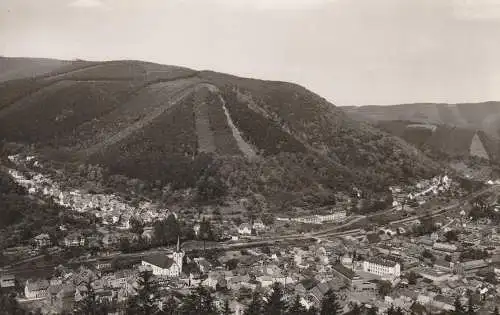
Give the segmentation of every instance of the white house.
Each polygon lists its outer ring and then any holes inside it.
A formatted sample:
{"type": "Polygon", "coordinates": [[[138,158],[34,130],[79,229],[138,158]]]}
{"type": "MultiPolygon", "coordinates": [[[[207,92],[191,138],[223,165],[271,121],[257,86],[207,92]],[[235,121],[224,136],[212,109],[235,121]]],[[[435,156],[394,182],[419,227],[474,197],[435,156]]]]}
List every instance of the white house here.
{"type": "Polygon", "coordinates": [[[266,227],[261,219],[258,219],[253,222],[253,229],[261,231],[261,230],[265,230],[266,228],[266,227]]]}
{"type": "Polygon", "coordinates": [[[51,246],[52,244],[49,234],[44,233],[36,236],[33,240],[34,244],[36,248],[41,248],[51,246]]]}
{"type": "Polygon", "coordinates": [[[383,278],[395,278],[400,277],[401,273],[401,268],[400,264],[391,260],[379,257],[373,257],[363,262],[363,271],[371,273],[379,276],[383,278]]]}
{"type": "Polygon", "coordinates": [[[48,295],[48,289],[50,285],[48,281],[46,280],[41,280],[37,281],[27,280],[25,286],[25,295],[27,299],[39,299],[46,298],[48,295]]]}
{"type": "Polygon", "coordinates": [[[252,229],[251,225],[248,223],[242,223],[238,228],[238,233],[242,235],[251,235],[252,229]]]}
{"type": "Polygon", "coordinates": [[[77,233],[76,233],[68,235],[64,239],[64,246],[69,247],[73,247],[84,246],[85,244],[85,238],[81,235],[77,233]]]}

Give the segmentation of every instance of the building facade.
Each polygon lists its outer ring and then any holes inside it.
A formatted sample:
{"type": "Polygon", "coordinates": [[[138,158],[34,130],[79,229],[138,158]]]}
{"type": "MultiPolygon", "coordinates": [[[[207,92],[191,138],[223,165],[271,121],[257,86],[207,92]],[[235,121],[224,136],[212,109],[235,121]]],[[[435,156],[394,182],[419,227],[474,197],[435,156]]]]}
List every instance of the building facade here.
{"type": "Polygon", "coordinates": [[[401,268],[400,264],[391,260],[379,257],[374,257],[363,262],[363,271],[377,275],[383,278],[395,278],[400,277],[401,273],[401,268]]]}

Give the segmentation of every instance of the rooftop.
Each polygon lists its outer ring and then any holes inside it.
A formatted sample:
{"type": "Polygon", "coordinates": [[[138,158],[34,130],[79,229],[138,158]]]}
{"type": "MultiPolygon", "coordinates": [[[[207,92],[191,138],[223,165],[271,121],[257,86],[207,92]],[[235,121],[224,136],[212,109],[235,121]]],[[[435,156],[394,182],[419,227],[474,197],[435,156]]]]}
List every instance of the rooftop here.
{"type": "Polygon", "coordinates": [[[152,255],[143,259],[143,261],[164,269],[170,268],[174,262],[170,257],[160,254],[156,254],[158,255],[152,255]]]}
{"type": "Polygon", "coordinates": [[[394,261],[385,258],[379,257],[373,257],[366,260],[370,263],[371,263],[388,267],[395,267],[398,263],[394,261]]]}

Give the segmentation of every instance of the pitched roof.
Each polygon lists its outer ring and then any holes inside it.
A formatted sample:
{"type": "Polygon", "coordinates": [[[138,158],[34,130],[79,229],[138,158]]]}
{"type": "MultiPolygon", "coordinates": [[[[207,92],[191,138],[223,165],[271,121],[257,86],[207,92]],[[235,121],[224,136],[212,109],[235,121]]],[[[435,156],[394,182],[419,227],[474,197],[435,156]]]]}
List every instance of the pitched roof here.
{"type": "Polygon", "coordinates": [[[49,286],[49,282],[46,280],[32,281],[28,280],[26,284],[26,288],[27,286],[28,290],[33,291],[46,290],[49,286]]]}
{"type": "Polygon", "coordinates": [[[153,255],[142,259],[146,262],[161,268],[165,269],[169,269],[172,265],[174,262],[174,260],[167,256],[159,254],[155,255],[153,255]]]}
{"type": "Polygon", "coordinates": [[[346,277],[350,279],[353,279],[355,275],[355,272],[341,264],[334,264],[332,267],[335,271],[346,277]]]}
{"type": "Polygon", "coordinates": [[[374,264],[381,265],[387,267],[393,267],[397,265],[397,262],[395,262],[391,260],[385,259],[381,257],[373,257],[367,260],[367,261],[374,264]]]}
{"type": "Polygon", "coordinates": [[[40,234],[34,237],[35,240],[50,239],[50,237],[47,233],[43,233],[41,234],[40,234]]]}
{"type": "Polygon", "coordinates": [[[239,227],[240,230],[246,229],[250,229],[253,227],[248,223],[242,223],[239,227]]]}

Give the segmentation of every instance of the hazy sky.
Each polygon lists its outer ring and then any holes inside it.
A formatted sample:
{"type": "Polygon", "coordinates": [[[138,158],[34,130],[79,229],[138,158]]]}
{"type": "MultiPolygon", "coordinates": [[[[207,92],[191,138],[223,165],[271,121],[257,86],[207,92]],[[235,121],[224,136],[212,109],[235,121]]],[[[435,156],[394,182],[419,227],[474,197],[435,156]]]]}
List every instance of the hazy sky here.
{"type": "Polygon", "coordinates": [[[340,105],[389,104],[413,102],[452,102],[500,100],[500,0],[31,0],[0,0],[0,54],[7,56],[27,56],[107,60],[112,59],[141,59],[167,64],[182,65],[197,69],[210,69],[245,76],[290,81],[301,84],[340,105]]]}

